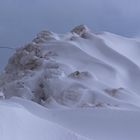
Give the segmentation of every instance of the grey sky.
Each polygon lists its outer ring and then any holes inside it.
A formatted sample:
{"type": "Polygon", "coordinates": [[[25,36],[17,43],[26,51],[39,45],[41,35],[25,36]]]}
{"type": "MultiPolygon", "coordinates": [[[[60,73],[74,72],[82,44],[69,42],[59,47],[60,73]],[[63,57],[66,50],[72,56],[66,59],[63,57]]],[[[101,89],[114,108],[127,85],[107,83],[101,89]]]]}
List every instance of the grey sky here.
{"type": "MultiPolygon", "coordinates": [[[[69,31],[73,26],[80,24],[85,24],[90,27],[94,31],[107,31],[126,36],[134,36],[140,34],[140,17],[139,19],[140,11],[140,0],[0,0],[0,45],[15,47],[22,45],[32,39],[35,34],[40,31],[46,28],[55,32],[61,33],[69,31]]],[[[0,49],[0,69],[7,60],[9,56],[9,51],[0,49]]]]}

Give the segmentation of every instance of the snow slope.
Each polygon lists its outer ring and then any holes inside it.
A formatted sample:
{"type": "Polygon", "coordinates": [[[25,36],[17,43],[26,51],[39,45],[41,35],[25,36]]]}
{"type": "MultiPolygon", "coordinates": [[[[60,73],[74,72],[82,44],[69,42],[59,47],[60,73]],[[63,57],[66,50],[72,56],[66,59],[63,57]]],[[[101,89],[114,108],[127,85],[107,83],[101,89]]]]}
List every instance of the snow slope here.
{"type": "Polygon", "coordinates": [[[51,122],[46,119],[43,119],[31,113],[23,107],[17,103],[11,102],[7,101],[9,102],[0,102],[0,139],[3,140],[46,140],[88,140],[88,139],[82,137],[71,131],[56,124],[51,122]]]}
{"type": "Polygon", "coordinates": [[[4,140],[7,138],[20,139],[37,139],[46,140],[44,139],[53,140],[61,140],[65,139],[76,140],[130,140],[139,140],[140,136],[139,132],[140,126],[139,120],[140,116],[140,112],[135,110],[122,110],[106,109],[102,108],[98,109],[63,109],[49,110],[33,102],[18,98],[12,98],[1,103],[1,108],[0,106],[1,113],[6,115],[3,118],[2,114],[0,122],[2,125],[4,122],[4,129],[0,132],[5,132],[6,134],[0,137],[5,136],[4,140]],[[58,126],[61,125],[62,127],[58,126]]]}
{"type": "MultiPolygon", "coordinates": [[[[44,136],[50,140],[54,140],[57,138],[62,140],[65,139],[65,133],[71,140],[78,139],[84,139],[84,137],[94,140],[139,140],[140,138],[138,131],[140,127],[139,113],[140,109],[140,88],[139,84],[140,78],[140,61],[139,63],[140,42],[134,39],[127,38],[105,32],[101,33],[93,33],[84,24],[76,27],[68,33],[64,34],[58,34],[48,31],[41,31],[32,42],[16,50],[15,54],[10,58],[8,63],[0,77],[0,99],[9,99],[2,102],[0,111],[9,118],[1,117],[2,122],[6,122],[10,119],[8,114],[9,110],[12,110],[12,115],[15,120],[23,120],[28,124],[18,123],[17,122],[12,134],[9,133],[9,127],[10,123],[7,123],[5,130],[1,130],[5,133],[8,133],[14,137],[18,136],[15,129],[18,128],[19,133],[24,133],[23,138],[26,139],[30,138],[30,134],[23,130],[29,125],[35,132],[39,130],[41,131],[38,136],[41,135],[40,140],[44,140],[44,136]],[[50,136],[48,133],[44,134],[48,128],[50,131],[50,136]],[[58,137],[53,136],[51,132],[58,134],[58,137]],[[14,96],[23,98],[28,100],[23,100],[19,98],[13,98],[14,96]],[[27,114],[24,119],[22,114],[27,114]],[[31,127],[33,123],[37,127],[31,127]],[[33,101],[41,105],[34,104],[33,101]],[[9,101],[11,105],[9,109],[9,101]],[[15,107],[12,106],[16,103],[15,107]]],[[[7,139],[10,137],[3,135],[3,140],[7,139]]],[[[31,134],[31,137],[38,138],[31,134]]]]}

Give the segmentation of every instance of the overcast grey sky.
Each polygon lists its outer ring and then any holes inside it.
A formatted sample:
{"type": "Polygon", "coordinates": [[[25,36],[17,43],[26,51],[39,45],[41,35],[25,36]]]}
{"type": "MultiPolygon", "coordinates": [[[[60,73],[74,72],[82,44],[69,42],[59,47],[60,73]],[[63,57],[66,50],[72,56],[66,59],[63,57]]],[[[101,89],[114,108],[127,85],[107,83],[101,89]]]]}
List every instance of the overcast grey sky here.
{"type": "MultiPolygon", "coordinates": [[[[0,0],[0,45],[15,47],[22,45],[32,39],[35,34],[40,31],[44,29],[48,29],[59,33],[63,33],[68,31],[76,25],[85,24],[94,31],[98,32],[99,31],[106,31],[126,36],[135,36],[140,35],[140,17],[139,19],[140,11],[140,0],[0,0]]],[[[0,49],[0,68],[6,63],[8,56],[9,58],[10,51],[0,49]]]]}

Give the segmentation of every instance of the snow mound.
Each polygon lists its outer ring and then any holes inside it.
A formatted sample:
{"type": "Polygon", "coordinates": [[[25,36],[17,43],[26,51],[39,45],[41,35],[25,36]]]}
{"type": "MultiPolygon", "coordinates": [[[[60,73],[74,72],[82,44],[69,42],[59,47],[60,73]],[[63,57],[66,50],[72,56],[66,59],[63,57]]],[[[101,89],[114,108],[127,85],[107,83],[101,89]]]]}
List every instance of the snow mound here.
{"type": "Polygon", "coordinates": [[[90,140],[88,139],[83,137],[61,126],[48,120],[47,121],[47,117],[43,119],[34,114],[29,112],[26,108],[21,105],[20,104],[9,101],[4,101],[6,102],[0,102],[0,139],[3,140],[90,140]]]}
{"type": "Polygon", "coordinates": [[[0,89],[2,94],[2,98],[8,99],[15,96],[34,101],[48,108],[102,108],[125,109],[136,109],[140,107],[140,85],[139,87],[140,76],[139,59],[140,43],[135,40],[125,38],[108,33],[94,34],[84,24],[76,27],[70,32],[63,35],[56,34],[47,30],[40,32],[32,42],[16,50],[15,54],[10,58],[5,70],[0,77],[0,89]]]}
{"type": "Polygon", "coordinates": [[[31,140],[29,139],[38,140],[36,139],[44,140],[48,139],[49,140],[139,140],[140,136],[139,130],[140,126],[139,119],[140,121],[140,112],[136,110],[116,110],[104,108],[100,109],[69,109],[49,110],[31,101],[20,98],[14,97],[9,100],[1,101],[0,104],[0,114],[1,112],[0,121],[0,127],[2,131],[0,131],[4,135],[0,135],[0,139],[5,140],[20,140],[24,139],[31,140]]]}

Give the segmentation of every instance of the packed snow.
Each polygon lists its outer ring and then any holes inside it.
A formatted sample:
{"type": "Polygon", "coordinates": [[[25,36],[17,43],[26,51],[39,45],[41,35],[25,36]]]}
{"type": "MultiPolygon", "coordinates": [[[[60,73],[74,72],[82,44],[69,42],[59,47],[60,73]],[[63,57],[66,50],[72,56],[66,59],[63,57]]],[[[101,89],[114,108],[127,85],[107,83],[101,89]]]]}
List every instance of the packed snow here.
{"type": "Polygon", "coordinates": [[[57,34],[46,30],[41,32],[28,44],[22,47],[18,48],[14,54],[10,59],[4,70],[0,76],[0,110],[1,114],[0,119],[0,139],[5,140],[39,140],[109,140],[140,140],[140,131],[140,88],[139,84],[140,78],[140,64],[139,60],[140,48],[140,41],[131,38],[127,38],[105,32],[99,33],[93,33],[86,25],[81,25],[76,27],[66,34],[57,34]]]}

